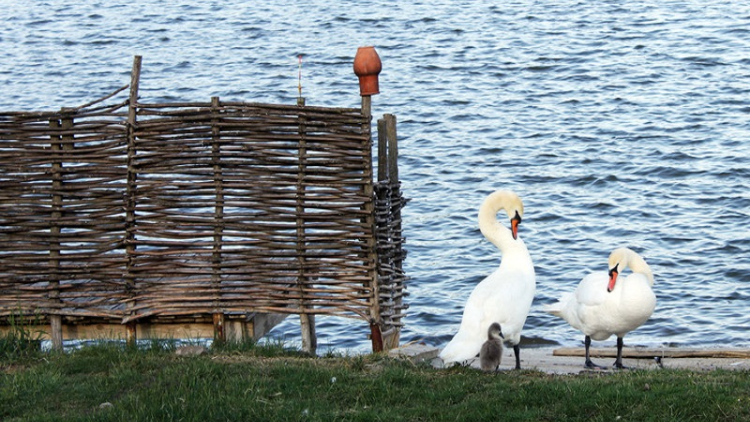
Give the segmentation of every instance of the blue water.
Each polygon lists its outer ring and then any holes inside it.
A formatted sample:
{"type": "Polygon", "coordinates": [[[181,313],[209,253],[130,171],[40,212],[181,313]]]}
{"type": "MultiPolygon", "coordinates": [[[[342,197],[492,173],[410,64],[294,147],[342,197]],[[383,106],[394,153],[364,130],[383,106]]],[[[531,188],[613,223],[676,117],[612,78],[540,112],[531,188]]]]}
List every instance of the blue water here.
{"type": "MultiPolygon", "coordinates": [[[[644,256],[655,272],[658,306],[651,320],[625,338],[630,345],[750,346],[750,231],[750,4],[730,1],[511,1],[492,6],[481,2],[436,1],[422,2],[351,1],[342,3],[314,0],[288,7],[287,2],[204,1],[186,0],[175,2],[33,1],[0,0],[0,110],[45,110],[81,105],[127,84],[134,54],[143,56],[141,95],[146,102],[210,99],[295,103],[298,81],[298,55],[303,55],[302,86],[308,105],[359,106],[357,81],[350,67],[358,46],[374,45],[382,58],[381,94],[373,98],[373,114],[393,113],[398,116],[403,190],[412,200],[404,211],[410,308],[401,340],[444,345],[458,328],[464,302],[475,285],[498,265],[501,254],[479,234],[475,213],[484,196],[498,188],[514,189],[524,198],[526,211],[521,232],[535,262],[538,292],[524,331],[525,344],[579,345],[583,337],[561,321],[543,313],[540,307],[572,289],[589,271],[606,269],[606,257],[615,246],[629,246],[644,256]]],[[[317,319],[321,350],[369,351],[366,325],[361,320],[329,317],[317,319]]],[[[294,343],[299,336],[295,318],[290,318],[273,333],[294,343]]]]}

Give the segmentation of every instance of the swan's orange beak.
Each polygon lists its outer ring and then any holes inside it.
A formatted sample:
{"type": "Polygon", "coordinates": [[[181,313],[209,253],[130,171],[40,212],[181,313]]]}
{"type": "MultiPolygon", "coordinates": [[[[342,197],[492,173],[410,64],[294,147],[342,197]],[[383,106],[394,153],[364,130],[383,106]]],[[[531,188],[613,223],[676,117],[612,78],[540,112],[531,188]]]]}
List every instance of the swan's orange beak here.
{"type": "Polygon", "coordinates": [[[511,229],[514,240],[517,239],[518,233],[518,229],[521,222],[521,218],[517,211],[516,212],[515,216],[511,219],[510,225],[511,223],[511,229]]]}
{"type": "Polygon", "coordinates": [[[618,275],[617,266],[614,267],[614,268],[609,271],[609,279],[607,291],[610,292],[614,289],[618,275]]]}

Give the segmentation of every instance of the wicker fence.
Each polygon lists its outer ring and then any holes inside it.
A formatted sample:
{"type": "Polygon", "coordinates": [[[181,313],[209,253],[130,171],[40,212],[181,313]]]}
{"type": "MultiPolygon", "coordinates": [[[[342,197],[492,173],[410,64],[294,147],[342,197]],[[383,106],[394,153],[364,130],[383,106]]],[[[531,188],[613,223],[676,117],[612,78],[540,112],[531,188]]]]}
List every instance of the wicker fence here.
{"type": "MultiPolygon", "coordinates": [[[[128,327],[127,338],[135,339],[138,324],[211,322],[221,339],[226,321],[244,321],[256,314],[299,314],[307,318],[317,313],[363,319],[372,326],[374,349],[381,349],[384,335],[387,348],[396,345],[404,308],[405,276],[401,266],[404,255],[400,225],[401,197],[398,180],[382,175],[374,182],[369,108],[333,108],[213,101],[201,103],[151,104],[137,100],[140,58],[136,58],[129,98],[112,105],[99,105],[117,98],[117,94],[84,107],[53,112],[0,113],[0,316],[32,315],[49,322],[53,343],[72,336],[70,326],[112,323],[128,327]]],[[[379,135],[384,151],[395,151],[395,120],[389,118],[394,135],[379,135]]],[[[397,175],[393,154],[390,161],[382,157],[379,167],[397,175]]]]}

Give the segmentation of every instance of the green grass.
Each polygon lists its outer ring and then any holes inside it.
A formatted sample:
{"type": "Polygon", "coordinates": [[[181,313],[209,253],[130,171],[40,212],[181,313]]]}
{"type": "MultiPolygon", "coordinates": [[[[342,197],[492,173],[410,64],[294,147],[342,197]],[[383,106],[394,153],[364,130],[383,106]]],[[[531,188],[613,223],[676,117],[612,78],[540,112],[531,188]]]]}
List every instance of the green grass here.
{"type": "Polygon", "coordinates": [[[135,350],[114,344],[103,344],[68,353],[42,353],[4,354],[0,360],[0,420],[7,421],[446,421],[464,420],[587,421],[636,421],[750,420],[750,371],[720,371],[698,372],[666,370],[626,371],[610,374],[555,376],[533,371],[505,371],[492,375],[468,368],[436,369],[378,355],[310,358],[277,344],[260,347],[251,344],[222,346],[201,357],[182,357],[175,355],[172,346],[135,350]]]}
{"type": "Polygon", "coordinates": [[[31,355],[36,354],[41,344],[41,340],[43,333],[41,330],[34,330],[33,327],[38,326],[38,317],[30,320],[19,312],[8,317],[9,330],[7,334],[0,336],[0,360],[5,360],[21,358],[31,355]]]}

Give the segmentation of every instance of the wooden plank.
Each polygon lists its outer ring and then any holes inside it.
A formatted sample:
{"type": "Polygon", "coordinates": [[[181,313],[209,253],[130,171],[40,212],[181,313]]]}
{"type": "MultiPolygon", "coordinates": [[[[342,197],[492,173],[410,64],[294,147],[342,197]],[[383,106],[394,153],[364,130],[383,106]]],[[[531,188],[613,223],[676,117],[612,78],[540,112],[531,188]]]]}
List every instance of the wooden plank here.
{"type": "MultiPolygon", "coordinates": [[[[657,357],[666,358],[735,358],[745,359],[750,358],[750,350],[744,349],[733,349],[729,348],[719,349],[675,348],[623,348],[623,358],[652,359],[657,357]]],[[[585,357],[585,348],[558,348],[553,351],[553,356],[566,356],[585,357]]],[[[616,348],[590,348],[590,357],[599,357],[616,358],[616,348]]]]}
{"type": "MultiPolygon", "coordinates": [[[[65,324],[61,325],[62,339],[123,339],[126,337],[125,326],[118,324],[70,325],[65,324]]],[[[49,325],[25,325],[21,327],[0,326],[0,336],[5,336],[12,330],[20,329],[29,333],[29,337],[33,339],[46,340],[52,340],[52,336],[53,328],[49,325]]]]}
{"type": "MultiPolygon", "coordinates": [[[[101,339],[120,340],[132,339],[134,334],[138,340],[151,339],[213,339],[215,334],[214,322],[197,323],[134,323],[135,333],[128,332],[129,325],[115,323],[85,324],[65,324],[61,325],[62,339],[67,340],[97,340],[101,339]]],[[[274,314],[256,314],[254,318],[247,320],[225,320],[225,326],[227,339],[233,341],[240,341],[252,337],[257,339],[263,336],[275,326],[285,319],[288,315],[274,314]]],[[[8,335],[12,330],[21,329],[29,333],[30,338],[42,340],[52,340],[53,328],[48,324],[41,325],[25,325],[21,327],[15,327],[0,325],[0,337],[8,335]]]]}

